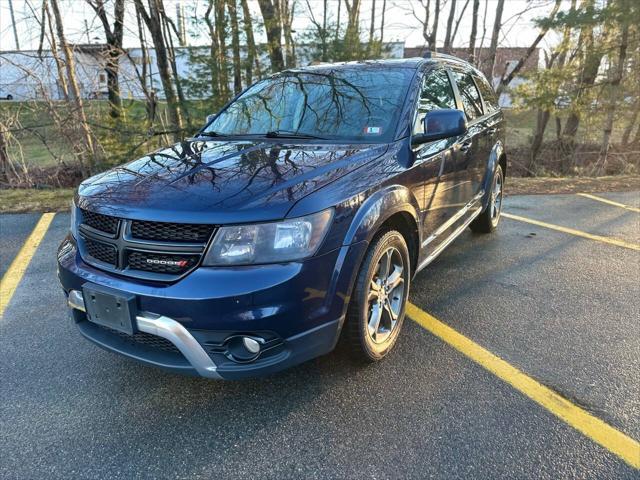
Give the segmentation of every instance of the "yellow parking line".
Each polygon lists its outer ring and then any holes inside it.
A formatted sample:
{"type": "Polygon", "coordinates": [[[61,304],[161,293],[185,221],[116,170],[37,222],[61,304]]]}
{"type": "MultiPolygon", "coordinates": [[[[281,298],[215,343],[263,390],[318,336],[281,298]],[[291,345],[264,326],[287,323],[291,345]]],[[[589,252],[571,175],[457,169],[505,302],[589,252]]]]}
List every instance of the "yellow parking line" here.
{"type": "Polygon", "coordinates": [[[0,317],[2,317],[7,306],[12,297],[28,266],[32,257],[47,231],[56,213],[44,213],[27,239],[0,281],[0,317]]]}
{"type": "Polygon", "coordinates": [[[577,195],[597,201],[625,209],[635,212],[640,213],[640,208],[633,207],[628,205],[617,202],[601,197],[585,193],[578,193],[577,195]]]}
{"type": "Polygon", "coordinates": [[[547,223],[532,219],[502,212],[501,216],[506,218],[523,222],[566,233],[588,239],[638,251],[640,251],[640,245],[615,238],[600,236],[569,228],[547,223]]]}
{"type": "Polygon", "coordinates": [[[524,373],[411,303],[407,304],[407,315],[424,328],[490,372],[545,408],[566,423],[616,455],[636,469],[640,469],[640,443],[634,439],[617,430],[524,373]]]}

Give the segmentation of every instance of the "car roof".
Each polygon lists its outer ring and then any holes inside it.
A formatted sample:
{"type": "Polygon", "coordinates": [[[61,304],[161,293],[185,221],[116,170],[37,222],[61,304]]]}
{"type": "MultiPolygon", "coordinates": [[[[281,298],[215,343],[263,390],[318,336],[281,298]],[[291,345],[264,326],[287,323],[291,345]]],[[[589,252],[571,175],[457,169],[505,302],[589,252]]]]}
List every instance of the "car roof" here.
{"type": "Polygon", "coordinates": [[[292,72],[314,72],[319,73],[340,70],[350,70],[364,68],[398,68],[417,69],[426,64],[431,64],[435,65],[440,64],[454,65],[475,71],[476,69],[469,63],[457,57],[438,53],[431,53],[424,57],[418,57],[394,59],[388,59],[366,60],[343,62],[329,63],[317,63],[302,67],[298,67],[285,70],[281,73],[292,72]]]}

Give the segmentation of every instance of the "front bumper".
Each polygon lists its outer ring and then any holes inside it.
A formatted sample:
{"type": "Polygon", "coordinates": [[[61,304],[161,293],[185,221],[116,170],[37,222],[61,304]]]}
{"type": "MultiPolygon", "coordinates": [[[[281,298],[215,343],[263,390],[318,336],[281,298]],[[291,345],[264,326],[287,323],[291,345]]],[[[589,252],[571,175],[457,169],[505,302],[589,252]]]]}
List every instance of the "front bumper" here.
{"type": "Polygon", "coordinates": [[[341,329],[356,271],[366,248],[365,244],[352,245],[300,263],[236,268],[199,268],[175,284],[159,284],[124,278],[101,271],[83,262],[71,237],[61,247],[58,257],[58,273],[78,328],[86,338],[106,349],[148,364],[177,372],[212,378],[232,379],[267,375],[329,352],[334,348],[341,329]],[[82,285],[88,282],[135,294],[138,307],[136,322],[139,333],[133,337],[99,326],[87,320],[82,295],[82,285]],[[255,359],[239,361],[229,354],[229,340],[240,336],[250,336],[263,340],[262,351],[255,359]]]}

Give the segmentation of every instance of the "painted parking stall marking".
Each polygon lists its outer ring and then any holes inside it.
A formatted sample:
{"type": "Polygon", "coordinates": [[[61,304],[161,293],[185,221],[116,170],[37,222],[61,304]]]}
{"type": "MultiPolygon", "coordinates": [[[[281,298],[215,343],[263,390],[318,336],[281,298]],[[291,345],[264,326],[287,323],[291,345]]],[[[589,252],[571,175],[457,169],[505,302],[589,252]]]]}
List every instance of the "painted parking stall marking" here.
{"type": "Polygon", "coordinates": [[[409,317],[422,327],[528,397],[568,424],[608,450],[636,469],[640,469],[640,443],[589,413],[518,369],[458,332],[413,304],[408,302],[406,312],[409,317]]]}
{"type": "Polygon", "coordinates": [[[38,222],[0,281],[0,317],[4,317],[4,312],[15,292],[32,258],[45,235],[56,213],[44,213],[40,218],[38,222]]]}
{"type": "Polygon", "coordinates": [[[596,235],[570,228],[544,222],[520,216],[502,212],[501,216],[509,219],[531,224],[553,230],[592,240],[625,248],[637,251],[640,251],[640,245],[615,238],[596,235]]]}
{"type": "Polygon", "coordinates": [[[617,202],[601,197],[590,194],[584,193],[579,193],[576,195],[586,198],[607,204],[625,209],[633,212],[640,213],[640,208],[638,208],[617,202]]]}

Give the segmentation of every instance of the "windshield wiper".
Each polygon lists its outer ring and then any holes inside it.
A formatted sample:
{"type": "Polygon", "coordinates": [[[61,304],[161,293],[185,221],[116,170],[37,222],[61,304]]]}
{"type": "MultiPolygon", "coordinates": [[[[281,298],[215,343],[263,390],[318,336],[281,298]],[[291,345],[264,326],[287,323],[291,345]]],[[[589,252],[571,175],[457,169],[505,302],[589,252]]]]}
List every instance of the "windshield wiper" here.
{"type": "Polygon", "coordinates": [[[268,138],[294,138],[313,139],[317,139],[326,140],[326,138],[324,137],[306,133],[289,130],[278,129],[271,131],[265,133],[264,136],[268,138]]]}
{"type": "Polygon", "coordinates": [[[207,132],[201,132],[196,136],[209,137],[213,138],[218,137],[224,137],[229,135],[219,133],[214,131],[209,131],[207,132]]]}

